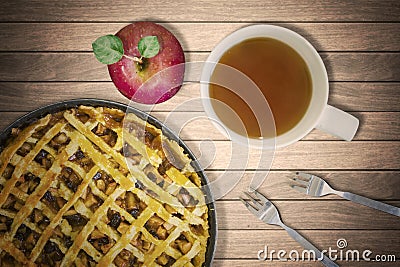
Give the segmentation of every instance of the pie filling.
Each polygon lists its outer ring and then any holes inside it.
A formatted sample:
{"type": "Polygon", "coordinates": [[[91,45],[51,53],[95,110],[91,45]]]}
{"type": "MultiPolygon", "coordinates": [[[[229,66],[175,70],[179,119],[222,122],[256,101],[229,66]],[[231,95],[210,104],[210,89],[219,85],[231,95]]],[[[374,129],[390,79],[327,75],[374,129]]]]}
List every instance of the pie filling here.
{"type": "Polygon", "coordinates": [[[204,265],[208,236],[208,211],[201,187],[201,180],[191,165],[191,161],[178,144],[164,136],[161,130],[131,114],[125,114],[122,110],[100,107],[81,106],[46,116],[23,129],[13,129],[12,136],[0,155],[0,262],[1,266],[105,266],[200,266],[204,265]]]}

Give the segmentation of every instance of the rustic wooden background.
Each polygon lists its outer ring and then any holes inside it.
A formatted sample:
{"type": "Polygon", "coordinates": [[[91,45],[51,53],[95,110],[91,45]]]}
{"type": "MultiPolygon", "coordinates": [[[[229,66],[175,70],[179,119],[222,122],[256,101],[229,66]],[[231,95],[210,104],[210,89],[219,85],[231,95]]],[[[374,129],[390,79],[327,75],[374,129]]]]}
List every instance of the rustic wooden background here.
{"type": "MultiPolygon", "coordinates": [[[[62,100],[80,98],[102,98],[128,103],[114,88],[105,66],[97,62],[91,51],[91,43],[99,36],[115,32],[127,24],[138,20],[148,20],[162,24],[176,35],[183,45],[187,61],[205,60],[212,48],[229,33],[248,25],[259,23],[279,25],[296,31],[308,39],[320,53],[327,68],[330,81],[329,103],[353,114],[360,119],[360,128],[353,142],[344,142],[316,130],[294,145],[277,151],[269,174],[261,189],[278,207],[285,222],[297,230],[321,249],[336,248],[337,239],[346,238],[349,249],[370,250],[375,254],[394,254],[400,262],[400,219],[332,196],[316,199],[299,194],[288,187],[288,179],[294,170],[302,170],[320,175],[337,189],[350,191],[395,205],[400,206],[400,23],[400,1],[356,0],[343,1],[275,0],[266,1],[254,0],[241,1],[233,0],[170,1],[84,1],[68,0],[64,1],[44,0],[18,1],[2,0],[0,4],[0,125],[1,129],[23,114],[41,106],[62,100]]],[[[243,181],[221,200],[216,201],[219,233],[214,266],[319,266],[314,262],[261,262],[256,259],[258,251],[268,245],[270,249],[301,250],[298,244],[279,228],[263,224],[250,214],[238,200],[249,181],[249,177],[257,166],[255,157],[251,156],[243,181]]],[[[195,152],[202,138],[213,138],[218,155],[224,155],[231,145],[208,122],[189,124],[180,135],[195,152]]],[[[157,106],[155,115],[162,119],[181,102],[199,96],[198,86],[186,86],[171,100],[157,106]]],[[[211,178],[225,170],[227,159],[219,156],[206,171],[211,178]]],[[[341,261],[341,266],[398,266],[398,263],[356,262],[341,261]]],[[[187,112],[200,112],[197,106],[187,112]]]]}

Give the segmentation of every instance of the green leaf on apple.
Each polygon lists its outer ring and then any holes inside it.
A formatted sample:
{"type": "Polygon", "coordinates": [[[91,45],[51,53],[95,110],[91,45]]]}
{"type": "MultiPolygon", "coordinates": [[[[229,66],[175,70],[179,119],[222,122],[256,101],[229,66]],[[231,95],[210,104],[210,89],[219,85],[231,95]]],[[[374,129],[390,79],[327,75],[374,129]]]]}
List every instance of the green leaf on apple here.
{"type": "Polygon", "coordinates": [[[139,42],[138,43],[138,50],[142,57],[146,58],[150,58],[155,56],[159,53],[160,47],[157,36],[148,36],[141,38],[139,42]]]}
{"type": "Polygon", "coordinates": [[[114,35],[106,35],[101,37],[100,37],[93,42],[92,45],[93,51],[95,55],[98,60],[99,61],[104,64],[112,64],[117,62],[123,57],[124,53],[123,43],[122,42],[120,38],[114,35]]]}

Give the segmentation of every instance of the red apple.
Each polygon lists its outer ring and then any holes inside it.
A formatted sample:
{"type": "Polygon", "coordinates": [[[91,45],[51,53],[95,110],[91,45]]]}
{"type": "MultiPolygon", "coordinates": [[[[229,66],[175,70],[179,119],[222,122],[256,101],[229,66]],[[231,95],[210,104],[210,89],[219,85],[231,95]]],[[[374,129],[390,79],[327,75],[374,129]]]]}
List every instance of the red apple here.
{"type": "Polygon", "coordinates": [[[133,101],[146,104],[151,104],[164,102],[176,94],[182,85],[184,73],[184,64],[185,60],[183,50],[179,42],[174,35],[162,26],[151,22],[137,22],[124,27],[116,34],[122,41],[124,49],[124,57],[119,61],[108,66],[109,73],[113,82],[121,93],[133,101]],[[142,63],[133,60],[128,57],[135,57],[140,58],[140,54],[138,48],[138,44],[141,39],[147,36],[156,36],[158,40],[160,47],[159,53],[155,56],[150,58],[144,58],[142,63]],[[172,65],[177,67],[170,68],[172,65]]]}

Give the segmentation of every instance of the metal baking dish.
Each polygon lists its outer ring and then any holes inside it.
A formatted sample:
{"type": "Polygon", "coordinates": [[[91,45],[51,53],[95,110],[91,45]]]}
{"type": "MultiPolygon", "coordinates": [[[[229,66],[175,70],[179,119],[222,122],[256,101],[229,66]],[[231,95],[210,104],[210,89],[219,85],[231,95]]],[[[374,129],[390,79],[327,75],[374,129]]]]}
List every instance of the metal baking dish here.
{"type": "MultiPolygon", "coordinates": [[[[176,141],[183,148],[185,153],[192,159],[192,164],[196,170],[201,170],[198,160],[187,146],[176,134],[154,117],[142,111],[117,102],[107,100],[95,99],[74,99],[48,105],[37,109],[24,115],[16,120],[0,133],[0,151],[2,151],[7,141],[11,135],[11,130],[14,128],[23,128],[48,114],[57,112],[82,105],[94,106],[95,107],[101,106],[123,110],[125,112],[129,107],[129,112],[133,113],[143,120],[147,120],[147,122],[162,130],[164,135],[171,139],[176,141]]],[[[208,187],[204,187],[208,210],[209,232],[210,236],[207,247],[206,256],[206,260],[203,266],[211,266],[214,257],[217,237],[217,229],[216,212],[213,198],[211,192],[208,187]]],[[[204,172],[200,171],[198,174],[203,184],[208,184],[209,180],[204,172]]]]}

